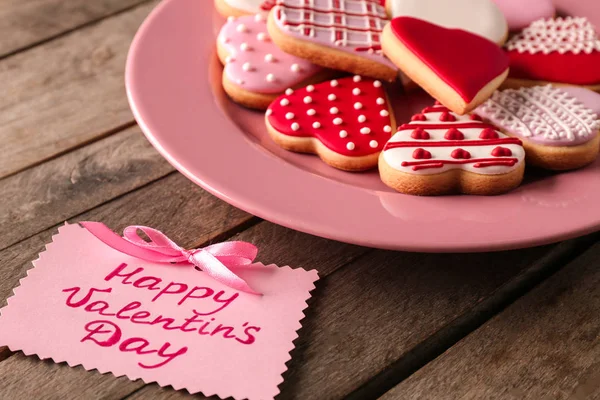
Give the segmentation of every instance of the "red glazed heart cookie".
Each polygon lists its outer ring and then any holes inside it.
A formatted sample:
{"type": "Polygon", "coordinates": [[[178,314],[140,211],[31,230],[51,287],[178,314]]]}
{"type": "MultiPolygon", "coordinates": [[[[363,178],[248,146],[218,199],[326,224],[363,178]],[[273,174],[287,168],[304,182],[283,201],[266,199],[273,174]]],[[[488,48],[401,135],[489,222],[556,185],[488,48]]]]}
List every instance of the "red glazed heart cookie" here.
{"type": "Polygon", "coordinates": [[[365,170],[377,166],[377,158],[385,143],[390,137],[395,125],[394,119],[382,83],[376,80],[355,76],[318,84],[288,92],[274,101],[269,107],[266,114],[266,123],[269,133],[275,142],[287,150],[317,154],[326,163],[336,168],[351,171],[365,170]]]}
{"type": "Polygon", "coordinates": [[[438,105],[424,109],[420,114],[413,116],[411,122],[400,126],[396,134],[389,140],[380,156],[379,163],[380,177],[385,184],[402,193],[417,195],[435,195],[455,193],[486,195],[500,194],[517,187],[523,179],[525,153],[520,140],[503,134],[494,126],[483,122],[475,115],[460,116],[450,111],[445,106],[438,105]]]}
{"type": "Polygon", "coordinates": [[[508,73],[508,58],[504,51],[491,41],[460,29],[448,29],[411,17],[399,17],[394,19],[383,30],[382,44],[384,52],[405,74],[455,113],[462,115],[473,109],[487,99],[504,80],[508,73]]]}
{"type": "Polygon", "coordinates": [[[542,19],[535,22],[507,42],[506,47],[510,60],[510,73],[506,83],[509,87],[529,86],[550,82],[586,86],[595,90],[600,90],[600,39],[593,26],[586,18],[569,18],[542,19]]]}

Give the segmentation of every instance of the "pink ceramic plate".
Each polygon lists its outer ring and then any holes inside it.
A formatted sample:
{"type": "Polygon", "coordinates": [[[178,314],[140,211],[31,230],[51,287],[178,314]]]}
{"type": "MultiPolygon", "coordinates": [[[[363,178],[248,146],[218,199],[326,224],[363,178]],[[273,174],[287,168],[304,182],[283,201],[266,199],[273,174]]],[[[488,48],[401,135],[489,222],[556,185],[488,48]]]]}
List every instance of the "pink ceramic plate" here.
{"type": "MultiPolygon", "coordinates": [[[[342,172],[324,165],[317,157],[286,152],[273,144],[266,133],[262,114],[244,109],[230,102],[220,87],[221,67],[214,54],[214,38],[223,20],[212,10],[212,0],[166,0],[156,8],[141,27],[132,45],[127,64],[126,81],[130,103],[136,118],[149,140],[169,162],[190,179],[218,197],[239,208],[275,223],[327,238],[368,246],[401,250],[434,252],[485,251],[533,246],[562,240],[600,229],[600,162],[579,171],[560,174],[532,173],[520,188],[508,194],[495,197],[456,196],[429,198],[413,197],[392,192],[381,183],[376,171],[360,174],[342,172]]],[[[418,93],[410,96],[397,96],[398,119],[402,121],[431,100],[418,93]]]]}

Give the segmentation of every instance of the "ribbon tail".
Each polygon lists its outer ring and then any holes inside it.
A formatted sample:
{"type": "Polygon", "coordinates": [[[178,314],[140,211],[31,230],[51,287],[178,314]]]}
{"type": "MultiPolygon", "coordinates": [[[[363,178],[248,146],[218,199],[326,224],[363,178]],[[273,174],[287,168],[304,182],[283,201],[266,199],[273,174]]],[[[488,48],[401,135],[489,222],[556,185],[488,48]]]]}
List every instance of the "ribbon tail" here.
{"type": "Polygon", "coordinates": [[[234,289],[244,292],[257,295],[262,295],[261,293],[257,292],[250,287],[247,282],[233,272],[213,255],[206,251],[199,251],[192,255],[191,261],[197,266],[214,279],[234,289]]]}

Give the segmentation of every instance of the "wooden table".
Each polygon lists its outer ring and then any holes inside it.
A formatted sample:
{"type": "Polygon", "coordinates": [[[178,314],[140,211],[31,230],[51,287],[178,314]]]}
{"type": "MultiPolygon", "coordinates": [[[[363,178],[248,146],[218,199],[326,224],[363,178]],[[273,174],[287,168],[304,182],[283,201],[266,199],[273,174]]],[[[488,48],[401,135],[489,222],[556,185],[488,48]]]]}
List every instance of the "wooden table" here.
{"type": "MultiPolygon", "coordinates": [[[[2,305],[63,221],[100,220],[117,230],[134,223],[154,226],[189,247],[235,238],[260,244],[260,260],[320,270],[321,276],[283,383],[280,398],[315,399],[341,398],[432,399],[461,398],[600,399],[600,236],[596,234],[550,246],[488,254],[419,254],[374,250],[326,240],[276,226],[229,206],[188,181],[161,158],[143,137],[129,110],[123,85],[124,65],[128,46],[138,26],[157,1],[133,0],[3,0],[0,6],[0,78],[3,87],[0,118],[0,295],[2,305]]],[[[154,385],[42,361],[0,348],[0,399],[180,399],[188,394],[154,385]]]]}

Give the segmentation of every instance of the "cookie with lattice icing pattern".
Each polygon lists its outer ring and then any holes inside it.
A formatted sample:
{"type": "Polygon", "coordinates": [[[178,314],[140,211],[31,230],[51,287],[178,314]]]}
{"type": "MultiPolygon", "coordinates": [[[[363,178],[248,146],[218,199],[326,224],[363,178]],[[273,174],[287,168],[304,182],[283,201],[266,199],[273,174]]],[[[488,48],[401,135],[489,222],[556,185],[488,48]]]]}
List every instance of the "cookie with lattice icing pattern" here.
{"type": "Polygon", "coordinates": [[[266,28],[266,17],[260,14],[254,16],[230,17],[221,30],[217,40],[217,52],[221,61],[225,64],[222,77],[223,86],[226,92],[234,101],[247,107],[264,110],[275,98],[283,93],[288,88],[302,87],[308,84],[322,81],[331,77],[334,72],[312,64],[306,60],[284,53],[271,41],[266,28]]]}
{"type": "MultiPolygon", "coordinates": [[[[597,158],[600,144],[600,121],[597,115],[581,101],[566,91],[549,85],[497,91],[488,101],[477,108],[476,113],[496,125],[509,135],[522,139],[527,152],[527,159],[529,164],[552,170],[565,170],[579,168],[589,164],[597,158]]],[[[591,96],[597,96],[597,104],[600,104],[600,95],[590,91],[591,96]]],[[[589,103],[594,98],[586,96],[585,101],[589,103]]]]}
{"type": "Polygon", "coordinates": [[[259,13],[261,13],[266,16],[275,3],[275,0],[214,0],[215,9],[224,17],[239,17],[247,15],[253,15],[259,13]]]}
{"type": "Polygon", "coordinates": [[[523,180],[525,152],[519,139],[510,137],[474,115],[458,115],[438,103],[434,106],[426,108],[420,113],[413,116],[411,122],[400,126],[397,132],[387,143],[379,159],[379,170],[381,179],[385,184],[402,193],[417,195],[438,195],[458,193],[482,195],[492,195],[504,193],[518,186],[523,180]]]}
{"type": "Polygon", "coordinates": [[[274,41],[283,51],[309,60],[321,66],[377,79],[392,81],[396,79],[398,74],[397,67],[384,56],[381,49],[381,30],[389,22],[385,9],[378,0],[276,0],[276,4],[270,13],[268,26],[269,32],[274,41]]]}
{"type": "Polygon", "coordinates": [[[292,151],[316,154],[326,163],[341,170],[354,171],[366,170],[376,166],[378,157],[385,143],[390,137],[395,126],[394,116],[381,81],[361,77],[357,75],[306,87],[298,90],[288,92],[274,101],[267,110],[266,115],[267,130],[274,141],[284,149],[292,151]]]}
{"type": "Polygon", "coordinates": [[[583,86],[593,90],[600,90],[600,37],[591,23],[586,18],[576,17],[567,17],[554,19],[541,19],[534,22],[507,42],[505,47],[510,59],[510,74],[504,86],[514,88],[551,83],[583,86]]]}

